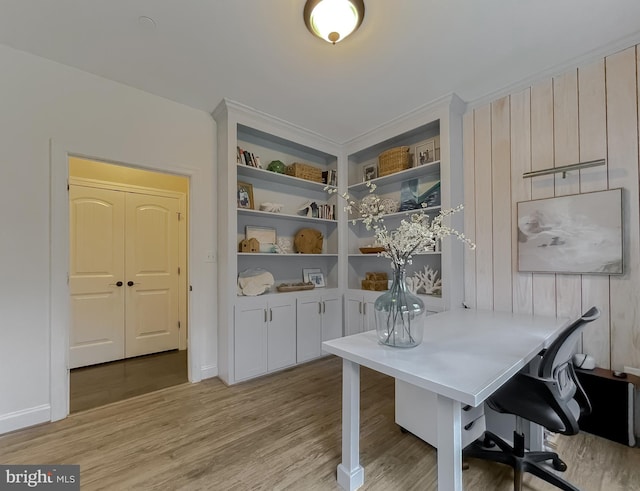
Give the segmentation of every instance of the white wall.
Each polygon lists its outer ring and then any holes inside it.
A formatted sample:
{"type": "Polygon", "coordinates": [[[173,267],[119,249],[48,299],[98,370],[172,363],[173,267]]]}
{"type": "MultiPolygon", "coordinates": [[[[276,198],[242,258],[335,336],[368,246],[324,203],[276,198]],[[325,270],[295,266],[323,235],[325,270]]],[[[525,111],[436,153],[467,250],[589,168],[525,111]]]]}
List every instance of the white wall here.
{"type": "Polygon", "coordinates": [[[0,252],[0,433],[50,419],[50,404],[50,271],[61,267],[50,263],[50,140],[71,152],[89,149],[90,157],[159,170],[192,175],[190,270],[193,291],[190,296],[190,328],[199,341],[190,354],[201,371],[191,375],[194,380],[217,374],[217,332],[215,322],[215,264],[205,262],[207,251],[215,251],[215,175],[213,171],[215,150],[215,123],[208,114],[93,75],[0,45],[0,198],[2,202],[0,252]]]}

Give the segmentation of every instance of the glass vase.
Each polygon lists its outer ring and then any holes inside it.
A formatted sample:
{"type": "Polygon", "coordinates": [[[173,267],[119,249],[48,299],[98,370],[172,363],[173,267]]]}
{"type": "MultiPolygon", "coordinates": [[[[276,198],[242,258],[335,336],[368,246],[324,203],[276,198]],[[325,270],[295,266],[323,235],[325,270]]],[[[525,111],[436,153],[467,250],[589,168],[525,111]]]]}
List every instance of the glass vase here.
{"type": "Polygon", "coordinates": [[[377,335],[380,343],[389,346],[403,348],[410,348],[419,345],[423,339],[424,322],[426,313],[423,301],[417,296],[411,293],[406,286],[406,270],[402,268],[393,268],[393,280],[390,289],[376,299],[374,306],[377,335]]]}

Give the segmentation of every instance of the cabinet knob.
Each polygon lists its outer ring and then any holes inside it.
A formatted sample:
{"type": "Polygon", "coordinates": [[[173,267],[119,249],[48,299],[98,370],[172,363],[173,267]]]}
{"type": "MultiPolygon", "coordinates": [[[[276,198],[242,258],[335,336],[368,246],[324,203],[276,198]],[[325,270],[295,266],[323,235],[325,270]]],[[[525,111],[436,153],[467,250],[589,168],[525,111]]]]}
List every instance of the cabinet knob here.
{"type": "Polygon", "coordinates": [[[123,282],[121,281],[119,281],[113,284],[108,284],[111,286],[115,286],[119,287],[123,286],[123,282]]]}
{"type": "Polygon", "coordinates": [[[130,280],[130,281],[127,282],[127,284],[129,287],[134,286],[135,283],[134,282],[130,280]]]}

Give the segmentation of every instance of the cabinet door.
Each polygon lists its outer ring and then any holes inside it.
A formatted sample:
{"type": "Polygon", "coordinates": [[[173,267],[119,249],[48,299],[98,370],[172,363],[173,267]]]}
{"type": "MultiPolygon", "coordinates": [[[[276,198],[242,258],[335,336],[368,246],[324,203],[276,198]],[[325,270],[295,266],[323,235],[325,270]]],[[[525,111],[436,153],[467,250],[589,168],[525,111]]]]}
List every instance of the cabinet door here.
{"type": "Polygon", "coordinates": [[[363,322],[362,331],[375,330],[375,308],[374,310],[375,301],[369,301],[365,298],[363,302],[363,322]]]}
{"type": "Polygon", "coordinates": [[[298,299],[297,304],[297,360],[299,363],[316,358],[321,356],[321,338],[322,334],[321,315],[321,301],[316,297],[315,299],[303,300],[298,299]]]}
{"type": "Polygon", "coordinates": [[[276,302],[270,301],[268,307],[268,322],[267,367],[268,371],[275,370],[292,365],[296,364],[296,313],[293,300],[276,302]]]}
{"type": "Polygon", "coordinates": [[[341,337],[343,336],[342,319],[342,305],[340,297],[337,296],[333,297],[323,297],[322,302],[322,341],[325,341],[341,337]]]}
{"type": "Polygon", "coordinates": [[[267,372],[267,324],[266,320],[267,306],[265,302],[246,307],[236,306],[235,315],[234,337],[235,379],[237,381],[261,375],[267,372]]]}
{"type": "Polygon", "coordinates": [[[363,331],[363,304],[361,296],[345,296],[345,335],[356,334],[363,331]]]}

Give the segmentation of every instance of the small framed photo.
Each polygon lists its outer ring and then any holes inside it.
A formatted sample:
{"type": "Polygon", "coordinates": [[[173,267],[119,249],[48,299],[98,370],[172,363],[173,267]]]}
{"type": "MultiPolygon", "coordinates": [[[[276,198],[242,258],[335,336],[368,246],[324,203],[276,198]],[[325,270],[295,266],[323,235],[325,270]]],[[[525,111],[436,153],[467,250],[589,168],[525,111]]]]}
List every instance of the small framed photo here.
{"type": "Polygon", "coordinates": [[[237,184],[237,204],[238,208],[249,209],[254,209],[253,186],[250,184],[238,181],[237,184]]]}
{"type": "Polygon", "coordinates": [[[314,284],[315,288],[325,287],[325,282],[323,273],[319,272],[309,273],[309,281],[314,284]]]}
{"type": "Polygon", "coordinates": [[[368,164],[370,165],[365,165],[363,169],[363,182],[369,181],[374,179],[377,178],[377,165],[375,164],[368,164]]]}
{"type": "Polygon", "coordinates": [[[321,269],[317,268],[304,268],[303,271],[303,281],[307,283],[313,281],[310,279],[310,275],[315,274],[321,273],[321,269]]]}
{"type": "Polygon", "coordinates": [[[420,144],[416,145],[414,153],[415,167],[427,164],[435,161],[435,139],[431,139],[420,144]]]}

